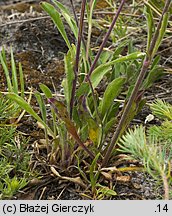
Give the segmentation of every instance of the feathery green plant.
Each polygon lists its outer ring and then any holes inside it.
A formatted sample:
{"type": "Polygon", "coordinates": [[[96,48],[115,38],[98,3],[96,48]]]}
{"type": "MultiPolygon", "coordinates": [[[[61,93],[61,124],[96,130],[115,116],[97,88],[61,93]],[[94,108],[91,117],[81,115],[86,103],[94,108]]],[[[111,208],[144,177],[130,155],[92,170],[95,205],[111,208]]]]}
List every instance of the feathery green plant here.
{"type": "MultiPolygon", "coordinates": [[[[25,113],[21,111],[21,107],[12,100],[7,98],[6,94],[0,92],[0,199],[8,199],[15,195],[21,189],[28,184],[30,176],[33,174],[29,169],[29,163],[30,157],[29,153],[26,148],[28,141],[23,137],[16,132],[16,118],[21,118],[25,113]],[[17,141],[16,141],[18,136],[20,144],[18,145],[17,141]]],[[[17,95],[21,95],[21,98],[24,98],[24,82],[22,68],[19,62],[19,70],[17,71],[12,49],[11,50],[11,66],[9,67],[4,47],[0,53],[0,62],[4,70],[7,82],[7,88],[8,92],[12,92],[17,95]],[[19,82],[20,84],[20,91],[19,88],[19,82]]]]}
{"type": "Polygon", "coordinates": [[[29,164],[30,156],[28,151],[27,150],[26,146],[28,142],[27,140],[16,132],[16,127],[9,124],[8,122],[12,113],[12,111],[8,109],[8,105],[12,107],[12,103],[11,101],[9,105],[9,99],[7,99],[3,98],[0,105],[0,109],[1,109],[2,113],[2,119],[0,119],[0,199],[5,199],[10,198],[27,184],[31,175],[32,175],[28,165],[29,164]],[[20,145],[18,145],[16,140],[17,136],[19,139],[20,145]],[[4,111],[1,107],[4,102],[4,111]]]}
{"type": "Polygon", "coordinates": [[[146,170],[155,180],[159,182],[163,182],[165,192],[164,197],[165,199],[169,199],[169,189],[172,185],[171,184],[172,180],[171,171],[172,149],[172,122],[170,121],[172,116],[172,105],[169,104],[159,99],[150,105],[152,111],[155,116],[161,118],[163,121],[161,126],[151,126],[146,132],[143,126],[138,127],[128,131],[126,135],[122,136],[122,137],[119,141],[119,151],[124,152],[129,154],[127,158],[133,158],[142,162],[146,170]]]}

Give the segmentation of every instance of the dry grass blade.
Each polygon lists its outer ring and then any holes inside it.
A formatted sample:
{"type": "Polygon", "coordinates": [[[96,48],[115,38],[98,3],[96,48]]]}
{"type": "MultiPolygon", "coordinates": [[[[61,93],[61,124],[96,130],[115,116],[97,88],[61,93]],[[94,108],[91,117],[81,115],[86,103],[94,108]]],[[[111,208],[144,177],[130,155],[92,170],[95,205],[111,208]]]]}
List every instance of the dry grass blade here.
{"type": "Polygon", "coordinates": [[[72,177],[61,176],[57,170],[53,167],[51,165],[51,170],[53,174],[61,179],[69,181],[79,185],[83,188],[86,189],[87,187],[83,182],[81,178],[80,177],[70,178],[72,177]]]}

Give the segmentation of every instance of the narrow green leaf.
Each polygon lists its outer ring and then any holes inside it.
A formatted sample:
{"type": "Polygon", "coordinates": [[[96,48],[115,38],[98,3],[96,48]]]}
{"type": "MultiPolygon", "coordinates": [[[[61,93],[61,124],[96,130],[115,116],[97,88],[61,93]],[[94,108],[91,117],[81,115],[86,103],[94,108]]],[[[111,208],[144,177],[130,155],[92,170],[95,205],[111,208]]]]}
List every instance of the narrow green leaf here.
{"type": "Polygon", "coordinates": [[[98,184],[97,183],[96,187],[99,187],[99,193],[102,193],[103,195],[110,196],[115,196],[118,194],[113,190],[111,189],[106,186],[105,186],[98,184]]]}
{"type": "Polygon", "coordinates": [[[76,92],[76,93],[77,98],[81,97],[80,96],[88,94],[89,90],[89,84],[85,82],[83,82],[79,87],[76,92]]]}
{"type": "Polygon", "coordinates": [[[145,55],[145,53],[139,52],[135,52],[131,54],[128,54],[130,55],[120,57],[114,60],[101,65],[96,68],[91,75],[91,81],[94,89],[97,86],[102,79],[105,74],[109,71],[111,70],[111,66],[112,66],[117,63],[121,63],[127,61],[138,59],[142,59],[145,55]]]}
{"type": "Polygon", "coordinates": [[[60,32],[68,47],[69,49],[71,46],[69,40],[66,33],[65,28],[62,21],[59,13],[55,8],[54,6],[46,2],[42,2],[41,5],[42,8],[49,14],[56,26],[59,31],[60,32]]]}
{"type": "Polygon", "coordinates": [[[88,123],[88,131],[90,140],[93,142],[94,146],[96,146],[97,147],[99,143],[101,135],[101,129],[99,125],[97,123],[93,118],[90,117],[92,116],[86,115],[85,121],[88,123]]]}
{"type": "Polygon", "coordinates": [[[8,90],[10,92],[14,91],[13,90],[13,89],[10,76],[9,73],[9,71],[6,62],[5,64],[6,60],[7,59],[3,59],[3,57],[1,53],[0,54],[0,60],[5,74],[7,82],[8,90]]]}
{"type": "Polygon", "coordinates": [[[75,156],[77,160],[77,163],[76,170],[77,168],[83,178],[88,184],[89,182],[89,181],[86,174],[82,169],[80,166],[80,161],[82,161],[82,159],[76,155],[75,156]]]}
{"type": "Polygon", "coordinates": [[[167,13],[165,13],[163,18],[162,25],[160,29],[158,38],[155,45],[154,49],[152,53],[152,56],[153,58],[156,53],[159,47],[166,32],[166,30],[168,23],[169,17],[170,15],[168,11],[167,13]]]}
{"type": "Polygon", "coordinates": [[[117,118],[115,117],[114,117],[110,119],[109,122],[106,123],[104,129],[104,134],[107,135],[107,134],[112,127],[113,125],[114,127],[116,120],[117,122],[117,118]]]}
{"type": "Polygon", "coordinates": [[[14,93],[18,94],[18,82],[17,77],[16,66],[13,53],[12,46],[11,48],[11,65],[12,77],[12,81],[13,89],[14,93]]]}
{"type": "Polygon", "coordinates": [[[94,173],[96,169],[98,158],[99,160],[100,154],[99,152],[95,157],[90,167],[90,177],[91,185],[93,189],[95,188],[96,184],[99,174],[98,170],[96,174],[94,173]]]}
{"type": "Polygon", "coordinates": [[[164,71],[162,67],[156,66],[150,71],[149,72],[149,73],[145,80],[144,81],[142,85],[143,87],[143,89],[147,89],[151,87],[155,81],[156,81],[162,77],[163,73],[163,71],[164,71]]]}
{"type": "Polygon", "coordinates": [[[51,98],[52,97],[52,93],[50,89],[45,85],[44,84],[40,84],[39,86],[42,92],[45,94],[46,98],[51,98]]]}
{"type": "Polygon", "coordinates": [[[147,25],[148,30],[146,31],[148,31],[147,42],[147,50],[149,50],[151,41],[152,39],[153,34],[154,30],[154,21],[152,11],[149,5],[146,5],[146,11],[147,25]]]}
{"type": "Polygon", "coordinates": [[[24,79],[22,67],[21,63],[19,61],[19,69],[20,81],[21,95],[22,98],[24,98],[24,93],[25,89],[24,84],[24,79]]]}
{"type": "Polygon", "coordinates": [[[115,101],[112,105],[109,111],[109,113],[107,113],[107,121],[108,121],[112,118],[116,116],[119,110],[119,106],[121,105],[121,102],[117,102],[115,101]]]}
{"type": "Polygon", "coordinates": [[[93,88],[97,87],[97,86],[100,82],[106,73],[110,71],[111,69],[111,65],[103,64],[105,65],[102,65],[95,69],[91,75],[90,79],[91,79],[92,84],[93,88]]]}
{"type": "Polygon", "coordinates": [[[70,13],[68,9],[67,10],[67,6],[66,8],[63,4],[56,0],[51,0],[62,12],[70,16],[70,13]]]}
{"type": "Polygon", "coordinates": [[[31,115],[46,128],[53,137],[54,137],[54,135],[52,131],[48,126],[36,113],[32,108],[23,98],[18,95],[14,93],[11,93],[7,94],[7,97],[12,100],[16,102],[19,106],[31,115]]]}
{"type": "Polygon", "coordinates": [[[64,58],[65,66],[66,77],[63,82],[63,85],[65,96],[66,101],[67,105],[68,113],[70,109],[70,104],[72,92],[73,81],[75,77],[74,72],[74,58],[76,50],[76,48],[73,44],[72,46],[69,50],[67,54],[64,58]]]}
{"type": "Polygon", "coordinates": [[[112,51],[106,50],[108,51],[103,51],[101,55],[99,60],[100,64],[103,64],[112,59],[112,51]]]}
{"type": "Polygon", "coordinates": [[[41,95],[39,92],[34,93],[35,96],[39,105],[39,106],[41,113],[43,121],[46,123],[46,114],[47,116],[46,108],[45,104],[41,95]]]}
{"type": "Polygon", "coordinates": [[[3,46],[2,49],[2,51],[1,51],[3,59],[6,65],[7,65],[6,56],[5,50],[3,46]]]}
{"type": "Polygon", "coordinates": [[[119,45],[115,50],[113,54],[113,60],[117,59],[127,45],[128,45],[129,41],[128,40],[124,40],[124,41],[119,44],[119,45]]]}
{"type": "MultiPolygon", "coordinates": [[[[41,90],[45,95],[45,96],[47,99],[52,98],[52,93],[50,89],[45,85],[44,84],[40,84],[39,86],[41,90]]],[[[56,119],[56,115],[54,110],[51,106],[51,110],[53,122],[53,129],[55,135],[57,132],[56,119]]]]}
{"type": "Polygon", "coordinates": [[[161,58],[160,54],[159,56],[158,54],[154,59],[151,65],[151,69],[154,69],[152,68],[157,67],[161,58]]]}
{"type": "Polygon", "coordinates": [[[62,16],[63,16],[70,27],[70,28],[72,31],[76,39],[78,38],[78,29],[77,25],[75,21],[72,17],[70,13],[64,5],[59,2],[55,0],[52,0],[55,5],[60,9],[62,16]]]}
{"type": "Polygon", "coordinates": [[[67,131],[71,134],[74,139],[78,144],[79,145],[89,154],[92,159],[94,158],[94,154],[89,150],[81,140],[78,134],[77,129],[74,124],[73,121],[70,120],[67,110],[65,106],[62,102],[59,101],[54,98],[52,98],[48,99],[48,100],[50,104],[54,110],[58,118],[60,118],[65,124],[67,131]]]}
{"type": "MultiPolygon", "coordinates": [[[[117,63],[121,63],[127,61],[129,61],[139,59],[143,59],[141,58],[145,57],[146,54],[142,52],[135,52],[130,54],[129,54],[125,56],[122,56],[112,61],[106,63],[105,66],[109,66],[113,65],[117,63]]],[[[97,68],[95,70],[99,68],[100,67],[103,67],[101,66],[100,66],[97,68]]]]}
{"type": "Polygon", "coordinates": [[[109,112],[109,110],[113,103],[114,99],[118,96],[122,89],[123,84],[124,84],[126,79],[122,77],[119,77],[114,80],[108,85],[106,89],[102,100],[100,112],[102,116],[102,118],[104,118],[105,114],[109,112]]]}

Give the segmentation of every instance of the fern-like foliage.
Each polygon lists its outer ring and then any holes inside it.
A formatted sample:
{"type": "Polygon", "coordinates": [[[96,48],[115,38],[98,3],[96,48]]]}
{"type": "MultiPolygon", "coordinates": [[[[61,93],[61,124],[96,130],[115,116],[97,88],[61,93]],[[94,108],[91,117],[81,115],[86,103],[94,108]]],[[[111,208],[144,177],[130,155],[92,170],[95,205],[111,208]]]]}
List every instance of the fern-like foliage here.
{"type": "Polygon", "coordinates": [[[138,127],[135,127],[134,130],[129,130],[127,134],[123,136],[122,137],[119,142],[120,150],[122,152],[128,153],[130,155],[127,157],[138,160],[142,162],[146,170],[149,174],[153,176],[153,178],[158,179],[163,176],[169,171],[169,163],[172,157],[172,151],[169,147],[172,143],[167,140],[162,140],[164,141],[158,139],[157,136],[150,135],[146,135],[145,128],[142,126],[138,127]]]}
{"type": "Polygon", "coordinates": [[[171,170],[172,164],[172,105],[162,100],[157,99],[154,103],[150,105],[151,110],[155,116],[164,120],[160,126],[155,125],[151,127],[146,130],[142,125],[139,127],[135,127],[134,130],[130,130],[124,135],[122,137],[119,142],[120,151],[128,154],[130,158],[138,160],[142,162],[144,166],[146,171],[155,179],[159,181],[163,182],[165,194],[164,197],[168,198],[171,197],[170,190],[170,186],[172,182],[171,170]]]}
{"type": "Polygon", "coordinates": [[[159,140],[170,140],[168,141],[172,143],[172,122],[170,121],[165,121],[160,125],[162,126],[157,126],[155,125],[149,128],[148,133],[150,136],[154,136],[155,137],[159,140]]]}
{"type": "Polygon", "coordinates": [[[158,99],[154,102],[154,103],[150,105],[150,107],[152,111],[154,114],[155,115],[160,118],[164,120],[166,119],[168,120],[172,120],[172,105],[171,105],[168,103],[162,100],[158,99]]]}
{"type": "Polygon", "coordinates": [[[172,105],[162,100],[159,99],[150,105],[150,107],[152,111],[155,116],[160,118],[163,120],[164,120],[161,125],[162,126],[155,126],[150,127],[148,132],[150,136],[153,136],[160,140],[164,141],[165,140],[170,140],[168,141],[172,143],[172,105]]]}

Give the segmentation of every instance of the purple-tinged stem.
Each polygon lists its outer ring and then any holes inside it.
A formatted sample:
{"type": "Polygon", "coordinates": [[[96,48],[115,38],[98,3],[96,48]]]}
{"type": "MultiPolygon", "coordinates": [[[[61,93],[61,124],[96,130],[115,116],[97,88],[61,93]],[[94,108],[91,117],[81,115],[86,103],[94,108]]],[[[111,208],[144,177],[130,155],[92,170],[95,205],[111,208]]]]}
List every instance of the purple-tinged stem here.
{"type": "Polygon", "coordinates": [[[118,18],[125,2],[125,0],[122,0],[120,5],[111,24],[108,31],[105,36],[103,41],[95,58],[93,63],[92,64],[88,74],[90,77],[92,73],[95,68],[97,62],[103,50],[103,49],[105,46],[114,27],[114,25],[115,25],[118,18]]]}
{"type": "Polygon", "coordinates": [[[71,97],[70,106],[70,118],[72,119],[73,108],[75,99],[75,95],[77,82],[78,76],[79,60],[81,45],[82,36],[83,32],[84,16],[86,4],[86,0],[83,0],[82,2],[81,11],[80,20],[78,36],[77,47],[76,53],[75,64],[74,69],[75,77],[73,81],[72,93],[71,97]]]}
{"type": "MultiPolygon", "coordinates": [[[[75,21],[78,27],[79,23],[78,18],[76,14],[75,8],[73,2],[73,0],[70,0],[72,9],[74,15],[75,21]]],[[[83,35],[82,36],[82,42],[84,46],[84,47],[86,51],[86,45],[83,35]]],[[[91,64],[91,58],[90,57],[88,58],[89,64],[90,66],[91,64]]]]}
{"type": "Polygon", "coordinates": [[[75,9],[73,2],[73,0],[70,0],[72,9],[74,16],[77,26],[78,26],[79,23],[78,20],[75,9]]]}
{"type": "Polygon", "coordinates": [[[168,10],[170,6],[171,0],[167,0],[164,7],[162,14],[160,19],[155,33],[152,39],[150,47],[144,61],[139,75],[134,88],[131,94],[127,104],[124,110],[118,125],[115,132],[113,136],[110,144],[107,148],[107,150],[104,158],[102,163],[102,167],[105,167],[107,164],[111,155],[113,149],[118,139],[123,126],[131,108],[133,102],[136,98],[138,92],[143,81],[147,71],[151,63],[153,58],[152,54],[155,47],[156,42],[158,38],[164,15],[168,10]]]}

